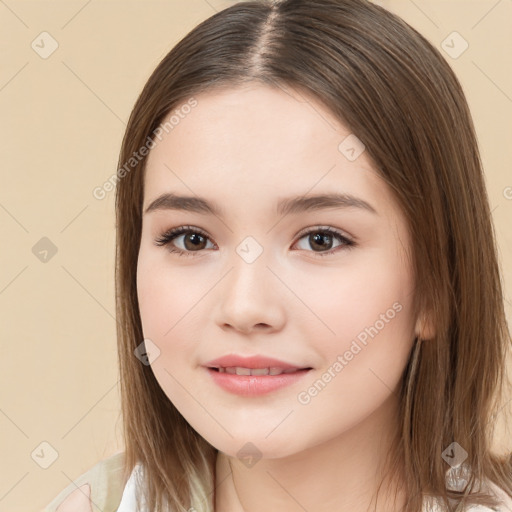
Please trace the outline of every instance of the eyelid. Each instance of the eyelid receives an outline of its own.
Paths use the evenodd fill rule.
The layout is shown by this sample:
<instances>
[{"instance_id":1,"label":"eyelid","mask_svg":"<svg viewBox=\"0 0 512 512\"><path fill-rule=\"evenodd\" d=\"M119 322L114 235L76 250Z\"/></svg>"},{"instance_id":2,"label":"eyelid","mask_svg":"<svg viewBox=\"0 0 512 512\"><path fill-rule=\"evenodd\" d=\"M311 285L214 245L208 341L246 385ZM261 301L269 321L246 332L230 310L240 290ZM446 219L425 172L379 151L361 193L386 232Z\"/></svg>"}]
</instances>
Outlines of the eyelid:
<instances>
[{"instance_id":1,"label":"eyelid","mask_svg":"<svg viewBox=\"0 0 512 512\"><path fill-rule=\"evenodd\" d=\"M305 235L315 231L322 232L327 232L331 233L335 235L341 236L355 243L356 239L345 231L338 228L335 228L331 226L315 224L311 226L304 228L295 235L296 239L297 237L301 238Z\"/></svg>"}]
</instances>

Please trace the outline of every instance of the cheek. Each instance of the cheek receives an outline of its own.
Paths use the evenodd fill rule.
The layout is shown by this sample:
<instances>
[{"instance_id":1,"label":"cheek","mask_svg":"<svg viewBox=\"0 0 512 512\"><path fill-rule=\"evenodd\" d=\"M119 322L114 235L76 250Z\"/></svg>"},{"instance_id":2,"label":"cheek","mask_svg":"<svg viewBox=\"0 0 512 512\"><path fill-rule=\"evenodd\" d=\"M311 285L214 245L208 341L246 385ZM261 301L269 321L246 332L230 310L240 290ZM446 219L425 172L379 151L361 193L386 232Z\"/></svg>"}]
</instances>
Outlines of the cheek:
<instances>
[{"instance_id":1,"label":"cheek","mask_svg":"<svg viewBox=\"0 0 512 512\"><path fill-rule=\"evenodd\" d=\"M160 386L174 404L179 407L186 407L190 398L181 385L187 380L182 373L196 360L195 350L198 345L199 335L194 329L199 329L201 324L195 317L198 313L197 303L206 290L194 279L190 279L190 275L166 263L166 259L141 250L137 270L137 293L143 333L145 339L150 339L159 349L159 356L151 362L151 368Z\"/></svg>"},{"instance_id":2,"label":"cheek","mask_svg":"<svg viewBox=\"0 0 512 512\"><path fill-rule=\"evenodd\" d=\"M346 368L353 367L347 373L351 373L361 366L367 372L369 368L381 368L384 373L386 368L400 367L404 365L414 337L414 321L412 314L413 285L408 267L399 259L386 257L376 253L347 268L336 269L310 280L310 285L301 286L300 296L307 297L307 303L313 314L308 314L305 327L309 333L309 338L323 340L316 345L326 367L333 364L339 355L346 354L346 360L351 363Z\"/></svg>"},{"instance_id":3,"label":"cheek","mask_svg":"<svg viewBox=\"0 0 512 512\"><path fill-rule=\"evenodd\" d=\"M194 315L194 305L198 303L201 297L206 292L205 287L195 279L190 279L190 273L180 271L177 266L173 266L166 263L166 258L159 255L154 255L142 250L139 256L137 271L137 290L139 307L144 336L161 340L171 340L175 331L179 329L181 323L190 321L190 315Z\"/></svg>"},{"instance_id":4,"label":"cheek","mask_svg":"<svg viewBox=\"0 0 512 512\"><path fill-rule=\"evenodd\" d=\"M316 340L315 345L323 367L316 369L314 378L304 384L297 400L302 406L299 410L314 417L322 417L324 421L322 431L326 438L342 430L352 427L376 410L388 399L399 383L408 360L414 336L413 321L411 317L412 283L405 267L400 270L393 264L383 266L383 259L379 257L379 263L353 268L344 274L337 269L328 280L330 293L325 294L325 290L317 280L317 286L307 290L311 308L329 329L320 323L314 315L310 315L304 330L308 332L308 339Z\"/></svg>"}]
</instances>

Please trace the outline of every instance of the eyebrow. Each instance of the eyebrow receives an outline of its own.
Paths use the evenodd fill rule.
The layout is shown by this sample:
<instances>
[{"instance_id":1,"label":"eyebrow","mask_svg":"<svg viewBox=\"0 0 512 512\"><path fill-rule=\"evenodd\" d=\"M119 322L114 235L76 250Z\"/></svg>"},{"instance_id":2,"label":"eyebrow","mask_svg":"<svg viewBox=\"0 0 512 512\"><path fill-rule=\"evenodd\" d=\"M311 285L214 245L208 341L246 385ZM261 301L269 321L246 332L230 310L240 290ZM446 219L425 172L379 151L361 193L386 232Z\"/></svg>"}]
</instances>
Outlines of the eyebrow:
<instances>
[{"instance_id":1,"label":"eyebrow","mask_svg":"<svg viewBox=\"0 0 512 512\"><path fill-rule=\"evenodd\" d=\"M300 196L281 199L277 205L277 211L278 215L296 214L305 212L336 208L358 208L372 213L378 215L374 207L364 200L348 194L342 193L328 193L306 196ZM224 214L222 208L216 203L197 196L183 196L172 193L164 193L151 202L144 212L144 214L159 210L178 210L202 214L208 214L223 218Z\"/></svg>"}]
</instances>

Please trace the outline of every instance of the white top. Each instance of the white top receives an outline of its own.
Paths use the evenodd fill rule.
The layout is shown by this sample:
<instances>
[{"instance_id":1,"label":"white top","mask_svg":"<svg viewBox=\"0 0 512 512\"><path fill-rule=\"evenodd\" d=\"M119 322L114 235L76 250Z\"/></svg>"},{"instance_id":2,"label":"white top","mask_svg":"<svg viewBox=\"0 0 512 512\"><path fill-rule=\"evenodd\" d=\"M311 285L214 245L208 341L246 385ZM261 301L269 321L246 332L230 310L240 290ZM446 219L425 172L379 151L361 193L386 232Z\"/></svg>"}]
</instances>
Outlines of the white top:
<instances>
[{"instance_id":1,"label":"white top","mask_svg":"<svg viewBox=\"0 0 512 512\"><path fill-rule=\"evenodd\" d=\"M138 478L142 475L142 468L141 464L137 464L134 468L128 480L123 492L122 499L117 512L147 512L146 508L136 509L136 501L135 501ZM472 505L465 508L465 511L472 512L512 512L512 499L494 484L490 483L491 490L502 500L502 506L498 509L494 509L480 505ZM460 490L466 485L467 481L463 476L467 476L467 468L463 465L456 468L451 468L447 471L446 476L447 488L454 490ZM426 499L422 512L444 512L441 506L441 502Z\"/></svg>"},{"instance_id":2,"label":"white top","mask_svg":"<svg viewBox=\"0 0 512 512\"><path fill-rule=\"evenodd\" d=\"M137 483L139 479L139 475L142 475L142 466L140 463L135 465L129 478L124 489L121 501L117 510L117 512L145 512L147 508L142 508L142 510L136 508ZM142 496L143 506L145 503L144 499Z\"/></svg>"}]
</instances>

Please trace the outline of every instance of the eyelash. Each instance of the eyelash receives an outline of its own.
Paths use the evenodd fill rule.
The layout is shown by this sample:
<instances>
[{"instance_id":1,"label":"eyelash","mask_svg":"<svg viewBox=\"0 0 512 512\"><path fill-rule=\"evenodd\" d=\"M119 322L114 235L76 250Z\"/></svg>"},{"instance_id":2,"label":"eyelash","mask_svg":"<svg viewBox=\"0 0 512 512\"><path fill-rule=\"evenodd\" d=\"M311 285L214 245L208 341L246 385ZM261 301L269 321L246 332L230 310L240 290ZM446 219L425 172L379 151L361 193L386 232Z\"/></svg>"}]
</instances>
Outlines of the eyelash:
<instances>
[{"instance_id":1,"label":"eyelash","mask_svg":"<svg viewBox=\"0 0 512 512\"><path fill-rule=\"evenodd\" d=\"M168 250L172 253L175 253L179 256L195 256L194 252L203 252L201 251L185 251L172 246L171 242L176 238L182 234L186 234L191 233L198 234L206 238L210 237L203 231L198 228L195 228L191 226L179 226L181 227L171 229L164 233L157 239L155 241L155 245L160 246L169 246ZM320 257L330 255L341 249L349 250L356 246L356 243L345 236L339 231L330 227L315 227L299 234L298 240L302 239L303 237L312 233L328 233L334 236L344 244L328 251L319 252L309 251Z\"/></svg>"}]
</instances>

